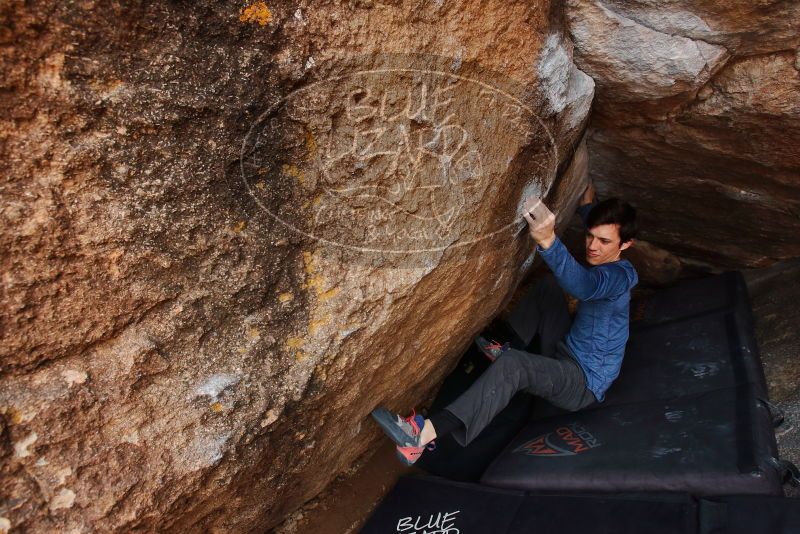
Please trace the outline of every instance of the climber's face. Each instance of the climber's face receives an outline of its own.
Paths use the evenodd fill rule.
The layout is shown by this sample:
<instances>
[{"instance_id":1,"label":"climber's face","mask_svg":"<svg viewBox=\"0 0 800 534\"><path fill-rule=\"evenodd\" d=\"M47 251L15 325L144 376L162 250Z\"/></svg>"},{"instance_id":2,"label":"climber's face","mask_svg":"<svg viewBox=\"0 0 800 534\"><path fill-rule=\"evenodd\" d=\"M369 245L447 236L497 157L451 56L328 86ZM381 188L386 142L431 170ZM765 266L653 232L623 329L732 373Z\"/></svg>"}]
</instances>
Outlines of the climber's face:
<instances>
[{"instance_id":1,"label":"climber's face","mask_svg":"<svg viewBox=\"0 0 800 534\"><path fill-rule=\"evenodd\" d=\"M615 224L602 224L586 230L586 239L585 243L586 261L591 265L600 265L606 263L617 261L620 257L621 251L626 249L632 244L631 240L625 243L621 243L621 239L619 233L619 225Z\"/></svg>"}]
</instances>

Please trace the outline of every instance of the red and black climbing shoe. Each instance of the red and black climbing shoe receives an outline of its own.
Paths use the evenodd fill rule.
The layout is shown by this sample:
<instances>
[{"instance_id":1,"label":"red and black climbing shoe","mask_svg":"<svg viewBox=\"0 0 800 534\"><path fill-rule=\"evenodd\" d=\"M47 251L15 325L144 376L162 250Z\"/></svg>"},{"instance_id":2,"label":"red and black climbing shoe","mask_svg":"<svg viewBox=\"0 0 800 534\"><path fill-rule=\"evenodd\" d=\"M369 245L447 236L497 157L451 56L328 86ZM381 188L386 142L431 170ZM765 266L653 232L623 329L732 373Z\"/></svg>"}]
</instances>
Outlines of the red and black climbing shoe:
<instances>
[{"instance_id":1,"label":"red and black climbing shoe","mask_svg":"<svg viewBox=\"0 0 800 534\"><path fill-rule=\"evenodd\" d=\"M494 362L499 356L510 348L510 343L507 342L502 344L494 340L490 341L480 335L475 338L475 343L478 348L490 361Z\"/></svg>"},{"instance_id":2,"label":"red and black climbing shoe","mask_svg":"<svg viewBox=\"0 0 800 534\"><path fill-rule=\"evenodd\" d=\"M372 418L378 423L381 428L397 445L397 455L401 462L409 466L416 462L425 449L432 450L435 446L433 442L426 445L420 445L420 435L425 423L424 416L413 414L408 417L402 417L383 408L378 408L371 413Z\"/></svg>"}]
</instances>

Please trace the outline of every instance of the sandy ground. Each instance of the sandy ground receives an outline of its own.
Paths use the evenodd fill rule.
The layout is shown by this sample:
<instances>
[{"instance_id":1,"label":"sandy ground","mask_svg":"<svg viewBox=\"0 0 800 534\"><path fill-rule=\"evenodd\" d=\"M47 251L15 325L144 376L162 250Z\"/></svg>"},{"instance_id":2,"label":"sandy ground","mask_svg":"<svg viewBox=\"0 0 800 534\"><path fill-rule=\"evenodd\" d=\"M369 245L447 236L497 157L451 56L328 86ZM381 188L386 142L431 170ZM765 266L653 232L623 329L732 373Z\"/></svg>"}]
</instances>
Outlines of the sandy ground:
<instances>
[{"instance_id":1,"label":"sandy ground","mask_svg":"<svg viewBox=\"0 0 800 534\"><path fill-rule=\"evenodd\" d=\"M320 496L308 503L273 532L277 534L347 534L357 532L371 512L402 474L421 472L420 470L404 467L395 457L395 446L387 440L371 457L357 462L350 471L337 478Z\"/></svg>"},{"instance_id":2,"label":"sandy ground","mask_svg":"<svg viewBox=\"0 0 800 534\"><path fill-rule=\"evenodd\" d=\"M800 267L800 261L793 261L768 268L750 271L745 275L750 293L754 313L756 334L767 379L771 401L784 411L786 420L776 431L781 457L800 466L800 357L800 333L796 325L800 324ZM363 459L332 483L325 492L294 514L282 525L274 530L275 534L344 534L357 532L376 505L393 486L400 475L420 471L403 467L395 458L393 445L387 441L372 457ZM787 496L800 498L800 488L787 488Z\"/></svg>"}]
</instances>

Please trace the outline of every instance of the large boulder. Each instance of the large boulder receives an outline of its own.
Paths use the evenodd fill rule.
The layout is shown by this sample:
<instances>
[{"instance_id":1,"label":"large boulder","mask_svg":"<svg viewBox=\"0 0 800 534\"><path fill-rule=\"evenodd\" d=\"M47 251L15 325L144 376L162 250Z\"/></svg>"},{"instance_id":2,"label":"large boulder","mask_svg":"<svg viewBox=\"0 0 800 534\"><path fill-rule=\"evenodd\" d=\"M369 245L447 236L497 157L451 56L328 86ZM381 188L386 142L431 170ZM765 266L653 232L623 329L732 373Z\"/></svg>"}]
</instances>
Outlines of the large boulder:
<instances>
[{"instance_id":1,"label":"large boulder","mask_svg":"<svg viewBox=\"0 0 800 534\"><path fill-rule=\"evenodd\" d=\"M497 311L529 267L532 246L518 212L526 194L548 194L561 169L568 169L556 189L577 191L585 180L585 150L572 159L584 131L595 85L574 65L558 2L378 3L223 3L200 0L192 3L140 2L118 4L10 2L0 8L2 20L2 262L0 403L1 527L30 532L262 532L310 498L382 437L366 416L379 403L406 410L427 397L477 330ZM554 207L565 210L575 198L560 193Z\"/></svg>"},{"instance_id":2,"label":"large boulder","mask_svg":"<svg viewBox=\"0 0 800 534\"><path fill-rule=\"evenodd\" d=\"M576 45L576 62L597 82L597 98L588 142L592 175L601 194L623 196L640 208L645 238L681 256L686 261L713 269L764 265L800 255L800 243L794 237L800 230L800 189L797 178L800 173L800 66L797 49L800 44L800 5L796 2L720 2L663 1L569 0L569 18Z\"/></svg>"}]
</instances>

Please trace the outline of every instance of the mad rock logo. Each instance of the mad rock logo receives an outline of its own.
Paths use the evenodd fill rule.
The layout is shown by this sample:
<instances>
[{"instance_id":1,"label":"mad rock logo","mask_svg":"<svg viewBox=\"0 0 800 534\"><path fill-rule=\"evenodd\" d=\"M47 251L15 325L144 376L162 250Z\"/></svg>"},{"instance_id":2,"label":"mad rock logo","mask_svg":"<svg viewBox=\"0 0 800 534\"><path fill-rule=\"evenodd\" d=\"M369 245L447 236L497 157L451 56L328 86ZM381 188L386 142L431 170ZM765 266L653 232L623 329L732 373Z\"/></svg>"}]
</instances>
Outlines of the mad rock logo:
<instances>
[{"instance_id":1,"label":"mad rock logo","mask_svg":"<svg viewBox=\"0 0 800 534\"><path fill-rule=\"evenodd\" d=\"M538 437L516 448L513 452L534 456L556 457L561 456L571 456L585 452L601 445L597 438L584 427L575 423L558 428L553 431Z\"/></svg>"}]
</instances>

